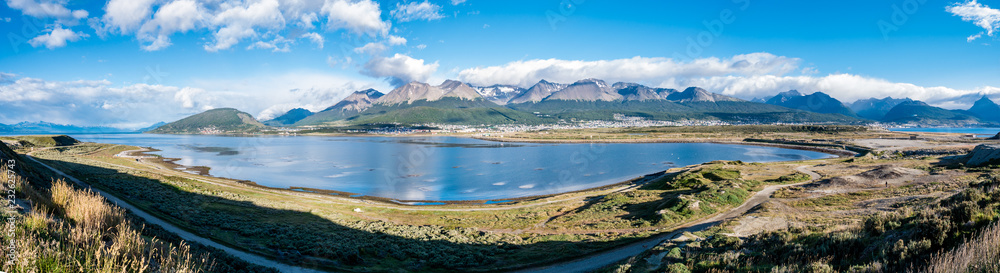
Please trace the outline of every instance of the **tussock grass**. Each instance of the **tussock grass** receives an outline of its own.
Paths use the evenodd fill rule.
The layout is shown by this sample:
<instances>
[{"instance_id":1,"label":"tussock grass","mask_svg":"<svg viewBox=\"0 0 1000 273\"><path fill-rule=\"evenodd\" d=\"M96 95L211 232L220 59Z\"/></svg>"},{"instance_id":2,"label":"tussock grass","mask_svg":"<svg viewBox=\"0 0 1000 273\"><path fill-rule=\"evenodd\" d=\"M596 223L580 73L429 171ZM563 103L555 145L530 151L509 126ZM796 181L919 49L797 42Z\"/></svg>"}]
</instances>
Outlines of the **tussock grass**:
<instances>
[{"instance_id":1,"label":"tussock grass","mask_svg":"<svg viewBox=\"0 0 1000 273\"><path fill-rule=\"evenodd\" d=\"M22 214L5 210L2 218L13 217L20 218L15 227L14 233L2 232L3 243L13 242L15 249L0 248L0 264L5 272L201 272L211 270L215 262L206 254L194 256L186 243L172 244L153 238L143 237L141 228L136 228L127 220L125 210L107 203L103 197L89 190L79 190L62 180L54 181L47 196L20 177L9 177L5 169L0 169L0 181L11 179L16 182L18 192L23 192L34 205L29 212ZM9 264L11 255L14 261Z\"/></svg>"},{"instance_id":2,"label":"tussock grass","mask_svg":"<svg viewBox=\"0 0 1000 273\"><path fill-rule=\"evenodd\" d=\"M947 252L938 253L931 258L926 269L922 272L931 273L972 272L1000 272L1000 252L1000 221L985 229L972 239Z\"/></svg>"}]
</instances>

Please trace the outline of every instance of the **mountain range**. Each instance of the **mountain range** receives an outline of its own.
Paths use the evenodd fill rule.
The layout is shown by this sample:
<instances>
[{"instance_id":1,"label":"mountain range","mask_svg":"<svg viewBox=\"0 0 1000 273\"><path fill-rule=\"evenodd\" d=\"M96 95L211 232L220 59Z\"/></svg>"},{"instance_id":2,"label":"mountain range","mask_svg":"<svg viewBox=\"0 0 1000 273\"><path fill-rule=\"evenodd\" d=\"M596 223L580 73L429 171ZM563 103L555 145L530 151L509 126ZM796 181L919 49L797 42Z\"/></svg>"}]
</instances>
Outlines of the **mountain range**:
<instances>
[{"instance_id":1,"label":"mountain range","mask_svg":"<svg viewBox=\"0 0 1000 273\"><path fill-rule=\"evenodd\" d=\"M920 125L923 126L944 126L960 124L971 124L980 123L979 119L971 115L967 114L967 111L961 110L949 110L937 107L931 106L923 102L910 100L902 102L892 108L882 119L883 122L892 123Z\"/></svg>"},{"instance_id":2,"label":"mountain range","mask_svg":"<svg viewBox=\"0 0 1000 273\"><path fill-rule=\"evenodd\" d=\"M366 89L368 90L356 91L347 97L339 102L321 111L302 118L286 125L299 124L297 125L320 124L340 120L356 115L370 107L377 99L381 98L384 94L374 89Z\"/></svg>"},{"instance_id":3,"label":"mountain range","mask_svg":"<svg viewBox=\"0 0 1000 273\"><path fill-rule=\"evenodd\" d=\"M450 79L437 86L419 82L407 83L385 94L373 89L357 91L338 103L316 113L303 109L294 109L283 115L264 123L270 126L338 126L385 123L402 124L451 124L474 125L523 124L543 124L577 120L613 120L622 116L640 117L652 120L719 120L738 123L768 123L785 122L808 123L865 123L873 121L917 125L965 125L1000 121L1000 107L984 96L970 110L947 110L906 98L863 99L848 105L822 92L806 94L791 89L771 97L748 101L716 93L697 87L689 87L682 90L650 87L635 83L620 82L609 84L599 79L584 79L570 84L555 83L542 80L528 88L505 85L475 86ZM229 120L242 119L249 114L230 109ZM191 128L220 128L222 124L204 123L184 130L191 133ZM240 125L254 130L262 128L250 122L244 122Z\"/></svg>"},{"instance_id":4,"label":"mountain range","mask_svg":"<svg viewBox=\"0 0 1000 273\"><path fill-rule=\"evenodd\" d=\"M974 116L978 118L982 121L995 122L1000 122L1000 106L985 96L984 95L981 99L977 100L971 108L967 110L967 114Z\"/></svg>"},{"instance_id":5,"label":"mountain range","mask_svg":"<svg viewBox=\"0 0 1000 273\"><path fill-rule=\"evenodd\" d=\"M120 133L137 132L137 130L125 129L112 127L96 126L81 126L58 124L41 121L39 122L24 122L8 125L0 124L0 133L9 134L53 134L58 133L62 134L77 133ZM143 132L141 128L138 132ZM159 124L156 126L163 125L164 124Z\"/></svg>"},{"instance_id":6,"label":"mountain range","mask_svg":"<svg viewBox=\"0 0 1000 273\"><path fill-rule=\"evenodd\" d=\"M857 117L858 115L840 101L822 92L815 92L808 95L804 95L795 90L790 90L779 94L765 101L765 103L769 104L818 113L839 114L852 117Z\"/></svg>"},{"instance_id":7,"label":"mountain range","mask_svg":"<svg viewBox=\"0 0 1000 273\"><path fill-rule=\"evenodd\" d=\"M448 80L437 86L419 82L412 82L399 87L383 95L375 90L357 91L333 106L295 122L293 126L322 125L335 126L374 123L399 123L412 124L425 123L482 125L505 124L534 124L555 123L561 120L612 120L617 115L635 116L658 120L699 119L718 119L747 122L776 122L780 121L801 122L839 122L852 123L861 121L849 115L835 115L809 112L790 108L746 101L712 92L696 87L687 88L682 91L664 88L654 88L635 83L620 82L611 84L599 79L584 79L570 84L555 83L543 80L526 89L508 85L472 86L458 81Z\"/></svg>"},{"instance_id":8,"label":"mountain range","mask_svg":"<svg viewBox=\"0 0 1000 273\"><path fill-rule=\"evenodd\" d=\"M898 99L890 97L886 97L881 99L873 98L857 100L849 106L859 116L867 119L881 121L892 108L903 102L913 101L908 98L904 98Z\"/></svg>"}]
</instances>

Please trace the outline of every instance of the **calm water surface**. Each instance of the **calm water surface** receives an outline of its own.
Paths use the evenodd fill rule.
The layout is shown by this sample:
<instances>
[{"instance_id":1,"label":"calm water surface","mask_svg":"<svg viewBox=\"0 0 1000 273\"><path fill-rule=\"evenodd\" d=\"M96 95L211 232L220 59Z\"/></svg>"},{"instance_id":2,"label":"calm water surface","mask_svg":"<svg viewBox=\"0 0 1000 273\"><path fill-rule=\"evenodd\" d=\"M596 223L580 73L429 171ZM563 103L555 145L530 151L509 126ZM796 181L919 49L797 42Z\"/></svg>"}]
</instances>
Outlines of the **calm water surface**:
<instances>
[{"instance_id":1,"label":"calm water surface","mask_svg":"<svg viewBox=\"0 0 1000 273\"><path fill-rule=\"evenodd\" d=\"M675 167L702 163L717 160L741 160L747 162L765 162L827 158L832 155L817 152L767 147L700 143L596 144L553 144L503 143L451 137L237 137L191 135L109 134L93 135L81 134L72 136L82 141L151 147L162 151L155 153L165 157L182 159L176 163L189 166L208 166L213 176L253 181L261 185L278 188L301 187L332 190L404 200L431 200L444 201L501 199L559 193L602 186Z\"/></svg>"}]
</instances>

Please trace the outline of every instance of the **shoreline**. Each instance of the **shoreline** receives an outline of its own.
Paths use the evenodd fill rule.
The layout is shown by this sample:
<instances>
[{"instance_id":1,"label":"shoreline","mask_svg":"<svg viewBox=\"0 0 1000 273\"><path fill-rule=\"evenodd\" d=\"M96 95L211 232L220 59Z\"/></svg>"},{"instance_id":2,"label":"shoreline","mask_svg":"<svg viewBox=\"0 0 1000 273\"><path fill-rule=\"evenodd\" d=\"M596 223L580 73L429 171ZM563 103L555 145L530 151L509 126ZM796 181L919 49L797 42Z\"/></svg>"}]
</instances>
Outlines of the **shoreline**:
<instances>
[{"instance_id":1,"label":"shoreline","mask_svg":"<svg viewBox=\"0 0 1000 273\"><path fill-rule=\"evenodd\" d=\"M759 142L750 142L736 139L716 140L673 139L598 139L594 140L574 139L519 139L488 137L469 136L467 137L487 141L515 143L557 143L576 144L587 143L628 144L651 143L706 143L730 145L735 145L758 146L811 151L834 155L840 158L851 157L859 153L847 150L803 145Z\"/></svg>"},{"instance_id":2,"label":"shoreline","mask_svg":"<svg viewBox=\"0 0 1000 273\"><path fill-rule=\"evenodd\" d=\"M433 207L455 205L490 206L501 206L513 205L571 194L609 190L614 188L639 186L667 174L676 169L682 170L717 161L711 161L702 163L676 167L648 174L640 175L627 180L601 186L565 192L499 199L459 200L444 201L440 200L402 200L391 198L363 195L355 193L334 190L292 186L285 188L280 188L261 185L253 181L214 176L209 173L210 168L205 166L188 166L175 163L181 158L171 158L149 153L162 151L151 147L132 146L141 149L122 152L124 158L134 158L139 163L197 176L218 179L255 188L302 194L310 194L365 202L370 201L399 206ZM498 142L519 143L567 143L571 144L592 143L705 143L728 145L740 145L769 147L811 151L829 154L839 158L855 156L857 153L845 150L800 145L750 142L727 140L729 141L710 140L706 141L692 140L664 139L630 140L626 141L616 140L601 140L595 141L585 140L518 140L470 136L435 135L426 137L459 137Z\"/></svg>"}]
</instances>

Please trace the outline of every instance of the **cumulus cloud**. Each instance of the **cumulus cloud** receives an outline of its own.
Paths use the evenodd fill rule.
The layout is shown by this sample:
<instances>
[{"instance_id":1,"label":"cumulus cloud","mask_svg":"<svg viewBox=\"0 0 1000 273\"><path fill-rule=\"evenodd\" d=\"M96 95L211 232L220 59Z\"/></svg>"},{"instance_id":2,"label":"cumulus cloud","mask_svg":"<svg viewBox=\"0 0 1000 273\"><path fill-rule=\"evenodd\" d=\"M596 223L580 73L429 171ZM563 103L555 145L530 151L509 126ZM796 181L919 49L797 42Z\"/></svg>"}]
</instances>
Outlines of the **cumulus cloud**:
<instances>
[{"instance_id":1,"label":"cumulus cloud","mask_svg":"<svg viewBox=\"0 0 1000 273\"><path fill-rule=\"evenodd\" d=\"M132 32L140 27L143 21L148 20L152 11L152 6L155 0L110 0L104 8L105 14L101 19L104 24L103 31L115 32L123 34Z\"/></svg>"},{"instance_id":2,"label":"cumulus cloud","mask_svg":"<svg viewBox=\"0 0 1000 273\"><path fill-rule=\"evenodd\" d=\"M390 23L382 19L379 4L371 0L256 0L234 1L164 0L110 0L105 6L105 13L101 19L90 22L101 36L110 33L125 35L135 35L143 50L154 51L171 46L170 36L191 31L205 31L213 34L202 47L211 52L230 49L239 43L250 41L248 48L258 48L285 51L284 45L273 42L283 36L308 39L322 49L324 40L320 32L302 32L323 24L330 31L345 30L358 34L367 34L373 37L386 37L391 27Z\"/></svg>"},{"instance_id":3,"label":"cumulus cloud","mask_svg":"<svg viewBox=\"0 0 1000 273\"><path fill-rule=\"evenodd\" d=\"M141 47L145 50L152 51L159 50L171 45L169 35L180 32L181 33L194 29L203 25L208 17L203 7L198 3L192 0L178 0L166 4L160 7L155 13L152 20L147 21L138 29L137 38L142 41L150 43Z\"/></svg>"},{"instance_id":4,"label":"cumulus cloud","mask_svg":"<svg viewBox=\"0 0 1000 273\"><path fill-rule=\"evenodd\" d=\"M397 36L390 35L387 39L389 45L405 45L407 42L408 41L404 38Z\"/></svg>"},{"instance_id":5,"label":"cumulus cloud","mask_svg":"<svg viewBox=\"0 0 1000 273\"><path fill-rule=\"evenodd\" d=\"M428 20L426 21L437 20L443 18L441 11L441 7L425 0L424 2L412 2L405 4L397 4L395 9L390 12L391 15L401 22L415 21L420 20Z\"/></svg>"},{"instance_id":6,"label":"cumulus cloud","mask_svg":"<svg viewBox=\"0 0 1000 273\"><path fill-rule=\"evenodd\" d=\"M963 21L970 22L984 29L984 32L972 35L967 38L967 41L971 42L981 37L985 31L986 36L993 36L995 31L1000 27L1000 10L991 8L988 6L978 3L977 0L970 0L963 3L956 3L946 8L946 11L956 16L960 16Z\"/></svg>"},{"instance_id":7,"label":"cumulus cloud","mask_svg":"<svg viewBox=\"0 0 1000 273\"><path fill-rule=\"evenodd\" d=\"M308 39L314 43L315 43L318 49L323 49L324 45L324 39L320 34L313 32L309 32L311 33L306 33L300 36L300 38L303 38Z\"/></svg>"},{"instance_id":8,"label":"cumulus cloud","mask_svg":"<svg viewBox=\"0 0 1000 273\"><path fill-rule=\"evenodd\" d=\"M161 85L137 84L118 86L107 80L50 81L4 73L0 73L0 107L0 123L8 124L26 121L41 121L88 126L108 126L133 129L146 126L161 121L174 121L187 116L218 107L232 107L251 113L262 119L271 118L292 108L301 107L316 112L334 104L354 91L372 88L387 91L386 85L361 78L348 78L322 73L297 71L292 73L233 79L193 80L192 85L183 87Z\"/></svg>"},{"instance_id":9,"label":"cumulus cloud","mask_svg":"<svg viewBox=\"0 0 1000 273\"><path fill-rule=\"evenodd\" d=\"M260 76L249 78L197 80L192 84L204 90L209 90L198 97L212 96L225 98L226 101L236 101L230 105L252 114L261 121L271 119L293 108L302 108L312 111L317 112L331 106L355 91L373 88L388 92L388 87L384 84L380 84L365 78L351 78L334 75L327 73L317 73L305 71L297 71L284 74ZM231 94L217 90L239 90L239 93Z\"/></svg>"},{"instance_id":10,"label":"cumulus cloud","mask_svg":"<svg viewBox=\"0 0 1000 273\"><path fill-rule=\"evenodd\" d=\"M436 71L439 66L437 62L426 64L424 60L396 53L393 57L373 57L365 64L362 73L369 76L381 78L388 78L390 82L393 86L399 86L414 81L426 81Z\"/></svg>"},{"instance_id":11,"label":"cumulus cloud","mask_svg":"<svg viewBox=\"0 0 1000 273\"><path fill-rule=\"evenodd\" d=\"M132 127L140 127L162 120L173 120L177 117L169 113L184 112L182 107L186 106L195 107L200 105L202 98L190 97L190 105L186 105L175 99L175 94L185 90L176 87L157 85L137 84L120 87L113 87L111 82L104 80L48 81L36 78L22 77L12 81L0 83L0 93L6 94L0 98L0 102L5 110L0 116L0 123L14 123L24 121L43 121L66 124L93 126Z\"/></svg>"},{"instance_id":12,"label":"cumulus cloud","mask_svg":"<svg viewBox=\"0 0 1000 273\"><path fill-rule=\"evenodd\" d=\"M543 79L557 82L568 83L587 78L598 78L613 82L621 81L641 83L657 87L681 89L692 86L698 86L710 91L741 98L769 97L781 92L794 89L807 93L821 91L846 103L873 97L880 98L890 96L898 98L907 97L950 109L967 109L977 99L984 95L1000 99L1000 89L989 86L965 90L938 86L922 86L851 74L833 74L817 77L818 71L811 67L799 68L800 59L777 56L767 53L754 53L743 55L737 55L727 59L707 58L684 62L663 58L652 58L636 57L628 59L589 61L573 61L552 59L510 62L506 65L465 69L458 72L460 80L477 85L508 84L528 87Z\"/></svg>"},{"instance_id":13,"label":"cumulus cloud","mask_svg":"<svg viewBox=\"0 0 1000 273\"><path fill-rule=\"evenodd\" d=\"M353 2L345 0L327 0L322 7L322 13L328 17L327 27L333 29L341 28L350 30L356 33L365 33L373 36L387 34L390 26L388 22L381 20L381 10L378 3L370 0L364 0Z\"/></svg>"},{"instance_id":14,"label":"cumulus cloud","mask_svg":"<svg viewBox=\"0 0 1000 273\"><path fill-rule=\"evenodd\" d=\"M1000 88L990 87L983 87L967 90L955 89L941 86L927 87L850 74L832 74L823 77L803 76L784 76L766 75L744 76L727 76L672 80L663 82L661 86L677 87L682 86L697 86L727 95L745 98L772 96L778 92L796 89L807 93L821 91L847 103L872 97L881 98L888 96L898 98L907 97L917 100L921 100L933 105L953 109L967 109L977 99L983 95L1000 95Z\"/></svg>"},{"instance_id":15,"label":"cumulus cloud","mask_svg":"<svg viewBox=\"0 0 1000 273\"><path fill-rule=\"evenodd\" d=\"M295 41L288 39L284 38L279 35L273 39L268 41L258 41L253 43L246 48L249 49L269 49L273 52L290 52L290 46Z\"/></svg>"},{"instance_id":16,"label":"cumulus cloud","mask_svg":"<svg viewBox=\"0 0 1000 273\"><path fill-rule=\"evenodd\" d=\"M560 82L573 82L580 79L591 78L598 78L610 81L645 81L681 77L685 78L730 75L783 75L797 70L800 59L773 55L768 53L754 53L750 54L737 55L727 59L711 58L698 59L688 62L683 62L668 58L654 57L636 57L624 59L589 61L553 59L518 61L499 66L481 67L466 69L459 72L459 78L466 82L483 85L494 84L506 84L528 87L543 79Z\"/></svg>"},{"instance_id":17,"label":"cumulus cloud","mask_svg":"<svg viewBox=\"0 0 1000 273\"><path fill-rule=\"evenodd\" d=\"M80 32L75 32L69 29L65 29L58 25L57 25L52 29L47 31L47 33L35 37L27 42L34 47L44 46L49 49L53 49L66 46L68 41L77 41L83 37L87 37L87 35Z\"/></svg>"},{"instance_id":18,"label":"cumulus cloud","mask_svg":"<svg viewBox=\"0 0 1000 273\"><path fill-rule=\"evenodd\" d=\"M7 0L7 6L13 9L20 10L23 14L39 18L57 18L62 24L75 25L78 20L88 17L89 13L85 10L71 10L65 7L65 1L55 1L43 0L39 1L31 0Z\"/></svg>"},{"instance_id":19,"label":"cumulus cloud","mask_svg":"<svg viewBox=\"0 0 1000 273\"><path fill-rule=\"evenodd\" d=\"M374 42L372 43L368 43L361 47L355 48L354 52L361 54L367 54L373 56L379 55L388 49L385 45L381 43Z\"/></svg>"},{"instance_id":20,"label":"cumulus cloud","mask_svg":"<svg viewBox=\"0 0 1000 273\"><path fill-rule=\"evenodd\" d=\"M257 28L272 29L279 29L283 27L285 22L283 16L278 8L279 4L277 0L261 0L254 3L247 3L247 5L227 5L228 3L223 4L223 11L215 16L211 22L220 28L214 33L215 42L204 46L205 50L212 52L227 49L234 45L244 38L258 36Z\"/></svg>"}]
</instances>

